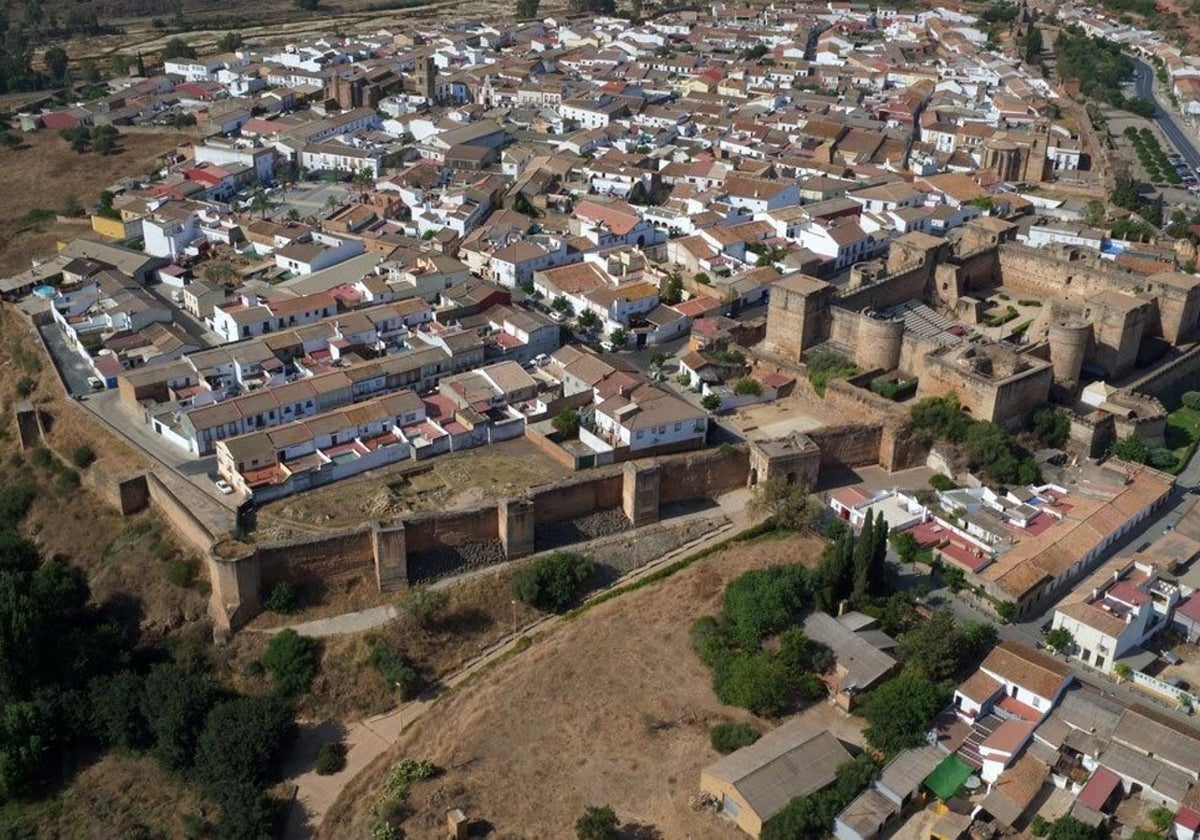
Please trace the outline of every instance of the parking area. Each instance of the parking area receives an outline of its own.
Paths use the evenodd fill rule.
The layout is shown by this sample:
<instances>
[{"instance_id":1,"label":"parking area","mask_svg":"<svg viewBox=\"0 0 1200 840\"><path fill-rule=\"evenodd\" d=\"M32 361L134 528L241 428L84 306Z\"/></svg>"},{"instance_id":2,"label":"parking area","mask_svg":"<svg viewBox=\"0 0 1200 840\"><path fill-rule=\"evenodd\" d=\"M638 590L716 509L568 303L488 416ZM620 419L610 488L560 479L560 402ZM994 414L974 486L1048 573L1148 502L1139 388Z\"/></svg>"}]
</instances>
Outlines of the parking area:
<instances>
[{"instance_id":1,"label":"parking area","mask_svg":"<svg viewBox=\"0 0 1200 840\"><path fill-rule=\"evenodd\" d=\"M269 194L273 205L268 214L276 220L284 220L293 209L297 218L319 217L329 212L333 208L348 203L354 191L350 185L337 182L328 183L309 183L289 189L280 189Z\"/></svg>"}]
</instances>

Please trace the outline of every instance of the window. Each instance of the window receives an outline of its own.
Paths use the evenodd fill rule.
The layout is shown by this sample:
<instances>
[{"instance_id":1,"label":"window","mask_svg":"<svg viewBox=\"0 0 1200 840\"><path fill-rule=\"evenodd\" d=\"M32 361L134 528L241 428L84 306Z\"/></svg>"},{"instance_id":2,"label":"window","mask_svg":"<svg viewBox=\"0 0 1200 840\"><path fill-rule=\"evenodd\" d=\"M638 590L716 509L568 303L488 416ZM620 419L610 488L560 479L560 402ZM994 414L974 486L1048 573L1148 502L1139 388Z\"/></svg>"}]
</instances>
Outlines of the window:
<instances>
[{"instance_id":1,"label":"window","mask_svg":"<svg viewBox=\"0 0 1200 840\"><path fill-rule=\"evenodd\" d=\"M682 427L682 422L678 422L674 424L674 430L678 432L679 431L680 431Z\"/></svg>"},{"instance_id":2,"label":"window","mask_svg":"<svg viewBox=\"0 0 1200 840\"><path fill-rule=\"evenodd\" d=\"M635 436L639 439L643 438L644 433L643 430L638 430Z\"/></svg>"}]
</instances>

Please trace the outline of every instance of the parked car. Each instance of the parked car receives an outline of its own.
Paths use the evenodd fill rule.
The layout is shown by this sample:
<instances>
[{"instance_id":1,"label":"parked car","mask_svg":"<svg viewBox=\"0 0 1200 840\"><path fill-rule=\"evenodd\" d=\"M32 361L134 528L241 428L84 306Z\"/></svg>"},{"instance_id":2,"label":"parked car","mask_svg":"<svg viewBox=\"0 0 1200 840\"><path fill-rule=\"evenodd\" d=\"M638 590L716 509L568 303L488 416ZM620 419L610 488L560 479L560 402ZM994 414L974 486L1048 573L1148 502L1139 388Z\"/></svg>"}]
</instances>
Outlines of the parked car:
<instances>
[{"instance_id":1,"label":"parked car","mask_svg":"<svg viewBox=\"0 0 1200 840\"><path fill-rule=\"evenodd\" d=\"M540 367L547 365L550 361L550 357L546 353L541 353L534 357L532 361L535 366Z\"/></svg>"},{"instance_id":2,"label":"parked car","mask_svg":"<svg viewBox=\"0 0 1200 840\"><path fill-rule=\"evenodd\" d=\"M93 376L89 376L87 379L87 383L92 390L103 390L105 386L104 382L99 377Z\"/></svg>"},{"instance_id":3,"label":"parked car","mask_svg":"<svg viewBox=\"0 0 1200 840\"><path fill-rule=\"evenodd\" d=\"M217 478L214 483L218 491L224 495L231 495L234 491L230 484L224 478Z\"/></svg>"}]
</instances>

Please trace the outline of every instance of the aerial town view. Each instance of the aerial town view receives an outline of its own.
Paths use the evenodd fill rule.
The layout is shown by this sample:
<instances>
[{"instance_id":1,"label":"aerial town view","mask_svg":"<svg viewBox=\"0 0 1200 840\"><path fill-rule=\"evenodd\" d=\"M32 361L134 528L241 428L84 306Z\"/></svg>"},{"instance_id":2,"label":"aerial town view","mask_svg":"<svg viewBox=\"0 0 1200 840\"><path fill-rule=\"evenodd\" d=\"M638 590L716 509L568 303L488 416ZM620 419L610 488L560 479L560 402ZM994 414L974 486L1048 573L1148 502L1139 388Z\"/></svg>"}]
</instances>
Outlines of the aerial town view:
<instances>
[{"instance_id":1,"label":"aerial town view","mask_svg":"<svg viewBox=\"0 0 1200 840\"><path fill-rule=\"evenodd\" d=\"M668 3L664 0L171 0L6 0L0 17L0 840L1030 840L1200 840L1200 155L1200 0L939 0Z\"/></svg>"}]
</instances>

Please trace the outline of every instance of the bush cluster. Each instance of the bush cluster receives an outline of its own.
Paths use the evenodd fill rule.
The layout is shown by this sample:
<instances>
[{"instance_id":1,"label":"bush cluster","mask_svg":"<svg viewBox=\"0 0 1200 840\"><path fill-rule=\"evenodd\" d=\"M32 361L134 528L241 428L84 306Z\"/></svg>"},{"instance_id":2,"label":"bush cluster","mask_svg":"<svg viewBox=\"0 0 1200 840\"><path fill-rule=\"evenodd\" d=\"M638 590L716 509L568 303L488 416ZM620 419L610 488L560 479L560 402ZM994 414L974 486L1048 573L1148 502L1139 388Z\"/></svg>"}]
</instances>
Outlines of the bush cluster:
<instances>
[{"instance_id":1,"label":"bush cluster","mask_svg":"<svg viewBox=\"0 0 1200 840\"><path fill-rule=\"evenodd\" d=\"M513 579L513 591L517 598L527 605L547 613L562 613L576 603L592 573L593 565L591 560L579 554L568 552L555 552L516 572Z\"/></svg>"}]
</instances>

